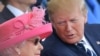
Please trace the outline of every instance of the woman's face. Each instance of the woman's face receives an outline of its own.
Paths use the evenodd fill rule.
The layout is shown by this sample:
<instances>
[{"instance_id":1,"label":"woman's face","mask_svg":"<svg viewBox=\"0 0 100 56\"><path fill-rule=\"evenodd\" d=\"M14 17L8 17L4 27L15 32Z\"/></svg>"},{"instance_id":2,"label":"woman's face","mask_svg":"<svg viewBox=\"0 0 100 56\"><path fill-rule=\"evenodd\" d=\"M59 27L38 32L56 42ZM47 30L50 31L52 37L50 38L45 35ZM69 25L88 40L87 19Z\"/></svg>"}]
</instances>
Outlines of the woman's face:
<instances>
[{"instance_id":1,"label":"woman's face","mask_svg":"<svg viewBox=\"0 0 100 56\"><path fill-rule=\"evenodd\" d=\"M40 53L43 48L43 47L40 43L40 38L36 37L31 39L30 39L26 41L25 46L21 48L21 56L40 56Z\"/></svg>"}]
</instances>

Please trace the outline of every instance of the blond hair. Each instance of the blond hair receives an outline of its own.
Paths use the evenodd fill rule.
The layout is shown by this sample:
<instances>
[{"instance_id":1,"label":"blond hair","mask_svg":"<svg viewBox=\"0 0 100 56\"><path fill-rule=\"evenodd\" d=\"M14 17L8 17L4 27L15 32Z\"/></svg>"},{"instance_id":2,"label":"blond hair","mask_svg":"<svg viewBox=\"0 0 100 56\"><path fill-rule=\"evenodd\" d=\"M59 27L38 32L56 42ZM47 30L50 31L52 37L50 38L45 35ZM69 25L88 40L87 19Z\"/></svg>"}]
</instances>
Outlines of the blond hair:
<instances>
[{"instance_id":1,"label":"blond hair","mask_svg":"<svg viewBox=\"0 0 100 56\"><path fill-rule=\"evenodd\" d=\"M81 11L81 13L85 16L87 16L87 12L86 5L84 0L50 0L47 5L47 9L50 16L57 12L57 10L66 9L67 11L72 10L74 10L76 8Z\"/></svg>"}]
</instances>

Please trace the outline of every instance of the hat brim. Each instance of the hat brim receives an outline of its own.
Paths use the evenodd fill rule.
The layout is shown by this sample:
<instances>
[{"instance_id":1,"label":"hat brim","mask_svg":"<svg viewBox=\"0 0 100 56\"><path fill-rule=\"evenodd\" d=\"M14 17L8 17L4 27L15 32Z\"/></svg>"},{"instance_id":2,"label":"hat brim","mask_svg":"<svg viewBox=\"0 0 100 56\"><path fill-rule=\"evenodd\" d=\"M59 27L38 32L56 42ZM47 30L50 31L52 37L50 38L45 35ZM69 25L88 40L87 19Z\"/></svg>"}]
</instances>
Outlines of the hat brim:
<instances>
[{"instance_id":1,"label":"hat brim","mask_svg":"<svg viewBox=\"0 0 100 56\"><path fill-rule=\"evenodd\" d=\"M32 30L19 36L9 39L1 43L0 44L0 50L2 50L9 47L13 45L21 42L22 41L26 40L30 38L32 38L36 36L40 36L40 38L45 38L51 34L52 32L52 30L51 23L47 23L49 24L46 24L42 26L34 28L34 30Z\"/></svg>"}]
</instances>

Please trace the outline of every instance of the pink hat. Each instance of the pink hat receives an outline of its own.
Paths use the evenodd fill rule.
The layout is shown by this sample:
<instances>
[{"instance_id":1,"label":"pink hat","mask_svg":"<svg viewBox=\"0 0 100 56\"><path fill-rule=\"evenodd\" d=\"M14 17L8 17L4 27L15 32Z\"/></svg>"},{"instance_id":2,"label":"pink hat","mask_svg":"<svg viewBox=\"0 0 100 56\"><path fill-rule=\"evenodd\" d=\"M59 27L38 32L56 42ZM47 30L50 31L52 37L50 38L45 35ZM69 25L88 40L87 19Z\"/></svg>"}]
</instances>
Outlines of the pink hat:
<instances>
[{"instance_id":1,"label":"pink hat","mask_svg":"<svg viewBox=\"0 0 100 56\"><path fill-rule=\"evenodd\" d=\"M47 23L44 21L43 20L45 12L45 10L40 8L39 10L37 7L34 7L33 12L31 12L27 14L22 15L18 17L12 19L5 22L0 25L0 51L4 49L5 48L7 48L11 46L24 40L28 39L32 37L39 36L42 38L49 36L52 32L52 28L51 23Z\"/></svg>"}]
</instances>

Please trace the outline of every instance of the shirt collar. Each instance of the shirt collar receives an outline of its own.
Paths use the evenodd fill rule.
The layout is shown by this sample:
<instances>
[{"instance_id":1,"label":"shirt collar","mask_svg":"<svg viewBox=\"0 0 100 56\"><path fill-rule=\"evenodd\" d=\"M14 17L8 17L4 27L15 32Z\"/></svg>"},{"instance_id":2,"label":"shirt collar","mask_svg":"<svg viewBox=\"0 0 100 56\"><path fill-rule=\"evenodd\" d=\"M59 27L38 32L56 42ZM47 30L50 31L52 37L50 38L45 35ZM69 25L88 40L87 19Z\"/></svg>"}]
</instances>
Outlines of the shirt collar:
<instances>
[{"instance_id":1,"label":"shirt collar","mask_svg":"<svg viewBox=\"0 0 100 56\"><path fill-rule=\"evenodd\" d=\"M84 43L85 45L87 42L87 41L84 35L82 38L82 40Z\"/></svg>"},{"instance_id":2,"label":"shirt collar","mask_svg":"<svg viewBox=\"0 0 100 56\"><path fill-rule=\"evenodd\" d=\"M8 3L7 7L16 17L21 15L25 13L21 10L9 4ZM26 14L28 11L27 9Z\"/></svg>"},{"instance_id":3,"label":"shirt collar","mask_svg":"<svg viewBox=\"0 0 100 56\"><path fill-rule=\"evenodd\" d=\"M77 45L79 43L86 44L86 39L84 35L81 40L77 43L74 45Z\"/></svg>"}]
</instances>

